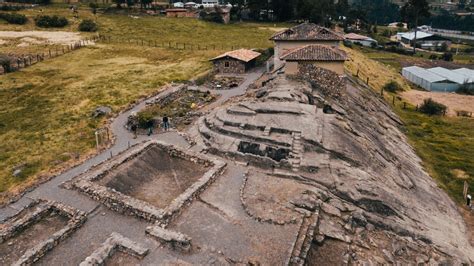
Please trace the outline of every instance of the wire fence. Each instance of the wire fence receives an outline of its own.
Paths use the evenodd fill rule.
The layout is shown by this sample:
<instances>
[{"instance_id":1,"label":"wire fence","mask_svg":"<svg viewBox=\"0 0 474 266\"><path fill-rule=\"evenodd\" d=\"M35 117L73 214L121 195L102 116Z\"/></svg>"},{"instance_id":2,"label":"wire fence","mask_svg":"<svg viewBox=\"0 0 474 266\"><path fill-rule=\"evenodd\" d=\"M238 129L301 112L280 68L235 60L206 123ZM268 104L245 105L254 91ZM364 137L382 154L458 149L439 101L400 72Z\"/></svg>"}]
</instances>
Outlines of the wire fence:
<instances>
[{"instance_id":1,"label":"wire fence","mask_svg":"<svg viewBox=\"0 0 474 266\"><path fill-rule=\"evenodd\" d=\"M178 50L191 50L204 51L208 50L215 51L220 51L242 49L240 48L252 49L249 47L240 46L236 45L218 44L201 44L182 42L163 41L155 40L147 40L134 38L130 38L114 37L110 36L100 35L98 40L102 42L109 43L115 43L130 44L134 45L150 47L171 49Z\"/></svg>"},{"instance_id":2,"label":"wire fence","mask_svg":"<svg viewBox=\"0 0 474 266\"><path fill-rule=\"evenodd\" d=\"M24 56L11 58L9 63L7 71L5 71L5 66L0 66L0 74L3 74L16 71L33 65L37 63L45 60L54 58L68 53L86 46L94 43L99 40L99 36L95 36L83 39L71 44L62 46L63 47L57 47L53 49L48 49L41 53L31 54Z\"/></svg>"}]
</instances>

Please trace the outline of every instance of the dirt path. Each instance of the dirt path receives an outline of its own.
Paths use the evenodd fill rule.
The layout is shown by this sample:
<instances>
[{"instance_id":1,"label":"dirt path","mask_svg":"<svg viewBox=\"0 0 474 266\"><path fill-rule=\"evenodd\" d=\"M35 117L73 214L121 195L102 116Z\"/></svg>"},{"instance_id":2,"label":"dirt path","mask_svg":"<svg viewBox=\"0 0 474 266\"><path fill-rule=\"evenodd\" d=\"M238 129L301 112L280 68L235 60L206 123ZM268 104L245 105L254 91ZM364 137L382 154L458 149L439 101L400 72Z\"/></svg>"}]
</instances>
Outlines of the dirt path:
<instances>
[{"instance_id":1,"label":"dirt path","mask_svg":"<svg viewBox=\"0 0 474 266\"><path fill-rule=\"evenodd\" d=\"M412 104L416 105L420 105L424 99L431 98L435 101L443 104L448 107L448 116L456 116L456 111L463 111L474 112L474 96L463 95L452 93L433 92L413 90L409 90L402 93L402 97Z\"/></svg>"}]
</instances>

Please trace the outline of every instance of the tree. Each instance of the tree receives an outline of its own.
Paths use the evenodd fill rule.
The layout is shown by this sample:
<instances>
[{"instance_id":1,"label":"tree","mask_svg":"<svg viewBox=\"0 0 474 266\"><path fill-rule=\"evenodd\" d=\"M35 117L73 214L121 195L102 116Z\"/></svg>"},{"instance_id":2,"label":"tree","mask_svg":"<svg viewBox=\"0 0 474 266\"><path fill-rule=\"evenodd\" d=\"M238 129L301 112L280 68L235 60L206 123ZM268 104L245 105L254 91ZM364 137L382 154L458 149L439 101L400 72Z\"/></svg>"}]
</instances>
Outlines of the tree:
<instances>
[{"instance_id":1,"label":"tree","mask_svg":"<svg viewBox=\"0 0 474 266\"><path fill-rule=\"evenodd\" d=\"M401 16L405 22L409 23L414 30L413 49L413 53L416 54L416 42L417 28L421 19L430 17L429 6L428 2L425 0L409 0L402 8L400 12Z\"/></svg>"}]
</instances>

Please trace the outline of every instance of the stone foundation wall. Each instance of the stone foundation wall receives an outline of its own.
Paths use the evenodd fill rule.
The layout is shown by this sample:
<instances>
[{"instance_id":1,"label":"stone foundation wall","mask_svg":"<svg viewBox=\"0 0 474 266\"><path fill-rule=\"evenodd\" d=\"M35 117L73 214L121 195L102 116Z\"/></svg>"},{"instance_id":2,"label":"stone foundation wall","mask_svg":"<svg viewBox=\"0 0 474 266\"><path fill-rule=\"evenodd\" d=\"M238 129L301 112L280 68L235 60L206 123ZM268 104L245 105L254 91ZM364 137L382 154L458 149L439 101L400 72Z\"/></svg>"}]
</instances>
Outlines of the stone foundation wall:
<instances>
[{"instance_id":1,"label":"stone foundation wall","mask_svg":"<svg viewBox=\"0 0 474 266\"><path fill-rule=\"evenodd\" d=\"M99 201L109 208L120 213L131 215L153 222L159 222L165 224L187 203L188 203L209 185L224 169L226 164L222 161L189 151L185 151L176 147L157 141L147 141L123 153L119 157L105 162L95 169L82 175L75 179L70 183L66 183L65 187L71 189L76 189L85 193L95 200ZM169 204L166 208L161 209L141 200L128 196L108 187L93 182L102 178L120 165L128 161L133 159L147 150L152 146L158 146L165 151L172 157L178 157L208 167L212 167L203 176L189 187Z\"/></svg>"},{"instance_id":2,"label":"stone foundation wall","mask_svg":"<svg viewBox=\"0 0 474 266\"><path fill-rule=\"evenodd\" d=\"M293 77L300 80L304 80L309 81L314 89L319 90L326 96L334 98L339 98L345 90L346 84L344 79L334 72L311 64L300 64L298 67L298 74L294 75Z\"/></svg>"},{"instance_id":3,"label":"stone foundation wall","mask_svg":"<svg viewBox=\"0 0 474 266\"><path fill-rule=\"evenodd\" d=\"M133 256L140 258L142 258L148 254L149 249L144 247L139 244L128 239L119 234L114 232L103 244L82 262L81 261L80 266L97 265L104 265L107 260L113 255L115 251L120 251Z\"/></svg>"},{"instance_id":4,"label":"stone foundation wall","mask_svg":"<svg viewBox=\"0 0 474 266\"><path fill-rule=\"evenodd\" d=\"M23 255L14 265L30 265L37 261L61 242L69 236L85 223L87 219L86 213L57 202L38 200L33 203L32 205L26 206L24 210L28 208L36 208L35 210L25 215L19 219L15 219L22 213L19 213L8 220L0 232L0 244L7 240L24 231L29 226L47 216L52 210L57 211L62 215L67 216L69 220L66 226L32 248L27 250Z\"/></svg>"}]
</instances>

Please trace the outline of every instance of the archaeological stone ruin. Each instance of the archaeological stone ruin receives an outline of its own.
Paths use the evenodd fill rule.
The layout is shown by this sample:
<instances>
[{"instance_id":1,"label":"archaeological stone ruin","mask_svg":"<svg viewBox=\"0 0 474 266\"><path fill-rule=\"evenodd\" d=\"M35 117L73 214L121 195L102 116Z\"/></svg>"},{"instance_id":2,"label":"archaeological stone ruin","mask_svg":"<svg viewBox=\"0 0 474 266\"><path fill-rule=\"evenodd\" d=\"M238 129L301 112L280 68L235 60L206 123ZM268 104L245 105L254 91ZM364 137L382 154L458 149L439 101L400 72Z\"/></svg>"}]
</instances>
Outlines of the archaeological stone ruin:
<instances>
[{"instance_id":1,"label":"archaeological stone ruin","mask_svg":"<svg viewBox=\"0 0 474 266\"><path fill-rule=\"evenodd\" d=\"M120 152L102 154L103 162L72 169L71 175L60 175L29 192L17 201L0 209L0 265L214 265L246 264L255 265L469 265L474 262L474 251L466 233L466 226L454 203L436 184L421 166L421 162L402 132L403 124L379 95L348 77L343 78L327 70L308 65L301 68L299 74L292 76L268 72L241 94L214 102L212 107L194 111L197 118L181 132L171 131L122 143ZM165 92L150 100L150 104L159 103ZM119 120L119 128L124 128L127 119Z\"/></svg>"}]
</instances>

